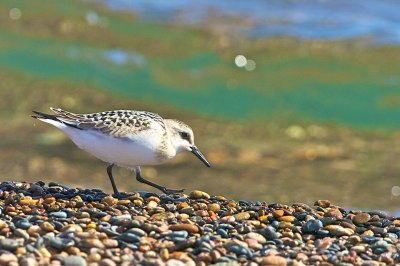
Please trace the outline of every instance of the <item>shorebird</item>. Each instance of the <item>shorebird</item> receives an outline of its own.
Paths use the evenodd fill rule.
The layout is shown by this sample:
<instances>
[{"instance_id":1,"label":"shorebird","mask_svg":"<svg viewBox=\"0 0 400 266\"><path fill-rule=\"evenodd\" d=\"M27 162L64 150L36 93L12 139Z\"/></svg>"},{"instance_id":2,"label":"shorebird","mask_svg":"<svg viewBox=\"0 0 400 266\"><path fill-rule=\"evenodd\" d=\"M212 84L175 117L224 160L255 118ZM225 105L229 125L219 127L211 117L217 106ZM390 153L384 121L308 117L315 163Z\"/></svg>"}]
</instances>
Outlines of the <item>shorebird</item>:
<instances>
[{"instance_id":1,"label":"shorebird","mask_svg":"<svg viewBox=\"0 0 400 266\"><path fill-rule=\"evenodd\" d=\"M32 117L53 125L61 130L79 147L103 161L108 163L107 171L114 193L119 194L112 172L113 166L116 165L128 168L135 172L137 180L158 189L167 194L183 192L183 189L170 189L152 182L142 177L140 166L162 164L173 158L179 153L183 151L189 151L199 158L208 168L210 165L206 158L194 144L194 135L192 129L187 125L179 120L171 119L163 119L159 114L144 111L124 110L107 111L103 112L86 114L79 114L73 113L57 108L50 108L55 114L48 114L36 111L32 111L37 115L32 115Z\"/></svg>"}]
</instances>

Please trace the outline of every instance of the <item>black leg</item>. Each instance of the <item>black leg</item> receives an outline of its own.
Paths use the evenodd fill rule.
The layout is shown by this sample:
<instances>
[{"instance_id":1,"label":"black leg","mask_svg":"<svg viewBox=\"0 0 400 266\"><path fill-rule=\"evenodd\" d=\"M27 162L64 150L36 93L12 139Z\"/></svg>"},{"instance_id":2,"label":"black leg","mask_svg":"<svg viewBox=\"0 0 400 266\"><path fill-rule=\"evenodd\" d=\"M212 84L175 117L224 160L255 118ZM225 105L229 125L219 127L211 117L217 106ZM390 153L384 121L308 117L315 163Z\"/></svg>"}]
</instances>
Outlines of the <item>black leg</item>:
<instances>
[{"instance_id":1,"label":"black leg","mask_svg":"<svg viewBox=\"0 0 400 266\"><path fill-rule=\"evenodd\" d=\"M184 189L174 190L176 189L169 189L163 186L161 186L146 179L141 176L141 172L140 167L135 167L136 177L137 181L144 183L160 190L166 194L180 193L184 191Z\"/></svg>"},{"instance_id":2,"label":"black leg","mask_svg":"<svg viewBox=\"0 0 400 266\"><path fill-rule=\"evenodd\" d=\"M113 188L114 194L119 195L119 193L115 183L115 181L112 174L112 169L114 165L115 164L110 164L107 168L107 172L111 182L111 184Z\"/></svg>"}]
</instances>

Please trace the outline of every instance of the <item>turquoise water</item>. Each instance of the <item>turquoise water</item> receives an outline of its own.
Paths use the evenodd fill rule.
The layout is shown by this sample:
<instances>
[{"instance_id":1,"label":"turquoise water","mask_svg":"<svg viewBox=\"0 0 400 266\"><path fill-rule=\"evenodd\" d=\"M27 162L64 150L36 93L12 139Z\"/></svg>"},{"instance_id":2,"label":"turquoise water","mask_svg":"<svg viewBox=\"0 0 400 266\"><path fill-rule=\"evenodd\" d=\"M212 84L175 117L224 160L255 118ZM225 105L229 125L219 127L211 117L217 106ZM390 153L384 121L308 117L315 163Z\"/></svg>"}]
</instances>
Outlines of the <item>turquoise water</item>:
<instances>
[{"instance_id":1,"label":"turquoise water","mask_svg":"<svg viewBox=\"0 0 400 266\"><path fill-rule=\"evenodd\" d=\"M378 128L400 128L400 68L396 75L372 79L366 70L359 66L355 67L350 62L346 63L310 61L306 59L293 59L278 63L258 62L258 68L251 72L239 69L234 65L233 60L227 60L210 51L201 51L185 57L171 59L148 57L138 51L90 46L86 44L21 36L8 32L1 32L5 44L0 51L0 67L11 69L34 75L37 79L59 79L92 84L111 92L130 96L135 99L150 101L156 104L167 104L206 115L216 115L224 118L239 119L261 118L267 121L282 114L319 121L339 123L359 127ZM325 73L335 73L335 71L353 72L356 77L348 80L307 77L297 80L288 76L287 80L269 82L268 77L283 70L294 73L310 66L315 66ZM172 81L167 78L175 72L182 73L172 77ZM237 81L233 87L228 83L233 79ZM389 99L395 99L390 105L384 103ZM168 77L159 78L159 72Z\"/></svg>"}]
</instances>

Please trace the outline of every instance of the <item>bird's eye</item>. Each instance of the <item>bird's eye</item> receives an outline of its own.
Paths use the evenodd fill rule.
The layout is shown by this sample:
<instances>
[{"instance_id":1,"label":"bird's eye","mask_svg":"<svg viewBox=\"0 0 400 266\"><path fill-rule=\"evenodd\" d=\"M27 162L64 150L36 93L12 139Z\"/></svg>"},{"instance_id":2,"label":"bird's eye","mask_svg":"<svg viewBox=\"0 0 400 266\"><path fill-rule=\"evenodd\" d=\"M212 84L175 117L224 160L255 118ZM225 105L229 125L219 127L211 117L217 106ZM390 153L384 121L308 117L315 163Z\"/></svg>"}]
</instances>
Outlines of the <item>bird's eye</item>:
<instances>
[{"instance_id":1,"label":"bird's eye","mask_svg":"<svg viewBox=\"0 0 400 266\"><path fill-rule=\"evenodd\" d=\"M182 139L184 139L188 140L189 138L189 134L186 132L180 132L180 135Z\"/></svg>"}]
</instances>

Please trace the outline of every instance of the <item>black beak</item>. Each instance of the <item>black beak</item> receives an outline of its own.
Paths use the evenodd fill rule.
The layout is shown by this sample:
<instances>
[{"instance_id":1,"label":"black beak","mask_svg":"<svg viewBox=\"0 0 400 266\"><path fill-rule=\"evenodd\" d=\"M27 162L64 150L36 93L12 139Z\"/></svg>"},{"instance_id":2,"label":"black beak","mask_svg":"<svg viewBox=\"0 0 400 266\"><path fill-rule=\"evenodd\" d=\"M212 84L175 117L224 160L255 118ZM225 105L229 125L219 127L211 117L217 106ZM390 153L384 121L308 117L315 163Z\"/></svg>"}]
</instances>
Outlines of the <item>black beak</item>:
<instances>
[{"instance_id":1,"label":"black beak","mask_svg":"<svg viewBox=\"0 0 400 266\"><path fill-rule=\"evenodd\" d=\"M195 145L191 146L191 152L203 162L207 167L211 167L210 163L209 163L205 157Z\"/></svg>"}]
</instances>

